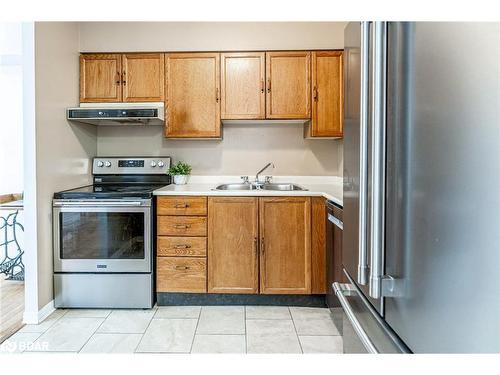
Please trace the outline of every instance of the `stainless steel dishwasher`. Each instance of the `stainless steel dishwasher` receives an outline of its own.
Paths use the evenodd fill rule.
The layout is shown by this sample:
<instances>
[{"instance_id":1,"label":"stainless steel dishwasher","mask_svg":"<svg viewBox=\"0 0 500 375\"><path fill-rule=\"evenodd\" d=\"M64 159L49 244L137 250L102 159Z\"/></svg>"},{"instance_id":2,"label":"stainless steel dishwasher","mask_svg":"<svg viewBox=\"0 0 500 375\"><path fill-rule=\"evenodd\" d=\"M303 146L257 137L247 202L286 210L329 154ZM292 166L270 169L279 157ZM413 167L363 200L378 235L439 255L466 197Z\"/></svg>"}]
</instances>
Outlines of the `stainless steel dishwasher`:
<instances>
[{"instance_id":1,"label":"stainless steel dishwasher","mask_svg":"<svg viewBox=\"0 0 500 375\"><path fill-rule=\"evenodd\" d=\"M326 235L327 235L326 243L327 281L327 294L326 298L327 304L330 308L340 307L340 303L332 288L332 284L335 282L344 282L345 277L342 271L342 247L343 225L343 210L340 206L331 201L327 201L326 219L327 225Z\"/></svg>"}]
</instances>

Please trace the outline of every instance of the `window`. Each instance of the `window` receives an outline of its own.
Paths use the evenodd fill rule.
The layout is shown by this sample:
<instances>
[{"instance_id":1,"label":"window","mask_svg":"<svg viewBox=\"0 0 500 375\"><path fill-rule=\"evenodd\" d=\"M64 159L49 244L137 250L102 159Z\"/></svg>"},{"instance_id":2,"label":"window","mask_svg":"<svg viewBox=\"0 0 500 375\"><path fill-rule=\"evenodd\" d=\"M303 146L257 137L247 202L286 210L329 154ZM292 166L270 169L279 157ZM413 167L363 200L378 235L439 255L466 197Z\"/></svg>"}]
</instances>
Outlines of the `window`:
<instances>
[{"instance_id":1,"label":"window","mask_svg":"<svg viewBox=\"0 0 500 375\"><path fill-rule=\"evenodd\" d=\"M0 195L15 193L21 193L23 189L23 48L22 23L0 23L0 108L1 112L0 123Z\"/></svg>"}]
</instances>

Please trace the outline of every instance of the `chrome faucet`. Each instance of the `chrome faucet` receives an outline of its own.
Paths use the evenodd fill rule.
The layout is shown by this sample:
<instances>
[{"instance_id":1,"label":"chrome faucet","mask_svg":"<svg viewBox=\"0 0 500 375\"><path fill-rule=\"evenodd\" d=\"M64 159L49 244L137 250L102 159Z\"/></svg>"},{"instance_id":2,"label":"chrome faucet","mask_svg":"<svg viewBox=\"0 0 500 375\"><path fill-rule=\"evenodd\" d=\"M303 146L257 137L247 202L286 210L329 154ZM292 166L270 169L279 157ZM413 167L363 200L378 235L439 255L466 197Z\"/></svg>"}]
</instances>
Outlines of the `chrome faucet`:
<instances>
[{"instance_id":1,"label":"chrome faucet","mask_svg":"<svg viewBox=\"0 0 500 375\"><path fill-rule=\"evenodd\" d=\"M271 165L274 170L275 166L272 162L269 162L269 163L256 173L255 179L255 183L259 183L259 175L263 172L269 167L270 167Z\"/></svg>"}]
</instances>

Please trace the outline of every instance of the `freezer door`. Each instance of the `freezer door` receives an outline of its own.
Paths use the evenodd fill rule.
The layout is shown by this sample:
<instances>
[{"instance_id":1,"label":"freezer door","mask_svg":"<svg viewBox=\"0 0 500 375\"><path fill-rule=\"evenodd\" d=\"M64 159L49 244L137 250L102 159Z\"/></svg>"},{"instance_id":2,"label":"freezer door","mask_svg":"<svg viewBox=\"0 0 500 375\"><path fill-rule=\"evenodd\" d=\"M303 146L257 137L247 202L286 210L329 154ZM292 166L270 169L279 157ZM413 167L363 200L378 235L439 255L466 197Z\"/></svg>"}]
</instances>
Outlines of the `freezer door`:
<instances>
[{"instance_id":1,"label":"freezer door","mask_svg":"<svg viewBox=\"0 0 500 375\"><path fill-rule=\"evenodd\" d=\"M386 273L394 278L394 297L385 297L385 320L414 353L485 352L500 352L500 161L500 23L420 23L390 23L388 42L388 96L386 236Z\"/></svg>"},{"instance_id":2,"label":"freezer door","mask_svg":"<svg viewBox=\"0 0 500 375\"><path fill-rule=\"evenodd\" d=\"M368 127L371 119L369 106L371 101L370 92L371 73L370 58L372 54L372 22L351 22L346 27L344 35L344 126L344 154L343 211L344 223L342 261L346 271L355 282L365 296L369 295L368 281L369 243L369 211L370 201L368 179L370 172L370 133ZM368 297L369 301L379 313L383 314L383 298L375 299Z\"/></svg>"}]
</instances>

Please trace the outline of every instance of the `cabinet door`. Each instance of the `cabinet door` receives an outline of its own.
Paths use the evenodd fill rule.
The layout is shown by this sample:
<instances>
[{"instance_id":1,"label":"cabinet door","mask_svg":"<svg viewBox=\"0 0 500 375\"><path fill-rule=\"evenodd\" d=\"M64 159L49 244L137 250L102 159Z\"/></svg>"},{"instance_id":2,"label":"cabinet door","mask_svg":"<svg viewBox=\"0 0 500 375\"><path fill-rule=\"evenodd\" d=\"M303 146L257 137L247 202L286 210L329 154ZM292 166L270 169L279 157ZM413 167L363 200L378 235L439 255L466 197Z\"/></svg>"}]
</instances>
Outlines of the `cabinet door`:
<instances>
[{"instance_id":1,"label":"cabinet door","mask_svg":"<svg viewBox=\"0 0 500 375\"><path fill-rule=\"evenodd\" d=\"M220 137L220 55L216 53L175 53L166 55L166 114L167 118L166 129L166 137L179 138L201 138Z\"/></svg>"},{"instance_id":2,"label":"cabinet door","mask_svg":"<svg viewBox=\"0 0 500 375\"><path fill-rule=\"evenodd\" d=\"M258 293L258 198L242 197L226 197L222 198L209 198L208 203L208 293L227 293L250 294Z\"/></svg>"},{"instance_id":3,"label":"cabinet door","mask_svg":"<svg viewBox=\"0 0 500 375\"><path fill-rule=\"evenodd\" d=\"M262 294L311 294L311 205L309 197L281 197L279 198L260 198L259 210L260 228L260 289Z\"/></svg>"},{"instance_id":4,"label":"cabinet door","mask_svg":"<svg viewBox=\"0 0 500 375\"><path fill-rule=\"evenodd\" d=\"M221 54L221 115L222 119L261 119L265 118L265 83L264 79L265 71L265 53L259 53L225 53Z\"/></svg>"},{"instance_id":5,"label":"cabinet door","mask_svg":"<svg viewBox=\"0 0 500 375\"><path fill-rule=\"evenodd\" d=\"M138 54L124 54L122 57L122 70L123 102L162 102L164 99L164 54L156 53Z\"/></svg>"},{"instance_id":6,"label":"cabinet door","mask_svg":"<svg viewBox=\"0 0 500 375\"><path fill-rule=\"evenodd\" d=\"M310 52L296 51L298 52L270 52L266 53L266 74L267 80L266 113L266 117L272 119L285 119L310 118L310 56Z\"/></svg>"},{"instance_id":7,"label":"cabinet door","mask_svg":"<svg viewBox=\"0 0 500 375\"><path fill-rule=\"evenodd\" d=\"M121 54L82 54L80 57L80 102L120 102L122 98L121 73Z\"/></svg>"},{"instance_id":8,"label":"cabinet door","mask_svg":"<svg viewBox=\"0 0 500 375\"><path fill-rule=\"evenodd\" d=\"M312 114L311 137L341 137L343 126L343 55L341 51L318 51L312 53Z\"/></svg>"},{"instance_id":9,"label":"cabinet door","mask_svg":"<svg viewBox=\"0 0 500 375\"><path fill-rule=\"evenodd\" d=\"M312 197L311 200L311 290L312 294L324 294L327 292L326 269L327 268L326 259L326 199L322 197Z\"/></svg>"}]
</instances>

